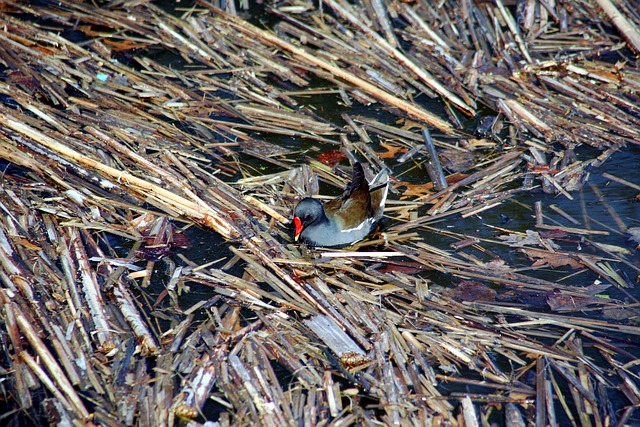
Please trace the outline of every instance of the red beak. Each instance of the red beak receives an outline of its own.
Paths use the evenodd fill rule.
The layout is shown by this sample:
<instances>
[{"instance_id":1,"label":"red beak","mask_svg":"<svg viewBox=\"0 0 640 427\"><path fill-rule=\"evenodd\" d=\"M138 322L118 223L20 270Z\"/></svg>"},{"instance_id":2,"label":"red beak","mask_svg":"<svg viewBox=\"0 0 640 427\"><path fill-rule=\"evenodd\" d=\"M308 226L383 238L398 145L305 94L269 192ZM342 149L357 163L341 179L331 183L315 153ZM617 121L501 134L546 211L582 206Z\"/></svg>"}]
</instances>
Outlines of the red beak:
<instances>
[{"instance_id":1,"label":"red beak","mask_svg":"<svg viewBox=\"0 0 640 427\"><path fill-rule=\"evenodd\" d=\"M301 218L296 217L293 219L295 227L294 241L298 241L300 235L304 228L300 219Z\"/></svg>"}]
</instances>

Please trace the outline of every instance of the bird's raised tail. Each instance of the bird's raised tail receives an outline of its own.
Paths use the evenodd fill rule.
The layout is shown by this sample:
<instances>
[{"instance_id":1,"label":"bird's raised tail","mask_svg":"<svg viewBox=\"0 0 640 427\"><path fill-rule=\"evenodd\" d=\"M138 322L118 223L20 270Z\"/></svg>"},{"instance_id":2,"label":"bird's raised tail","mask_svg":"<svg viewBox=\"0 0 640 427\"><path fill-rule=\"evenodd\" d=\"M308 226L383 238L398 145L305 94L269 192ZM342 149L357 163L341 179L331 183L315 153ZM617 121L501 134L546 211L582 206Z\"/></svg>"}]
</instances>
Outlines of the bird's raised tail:
<instances>
[{"instance_id":1,"label":"bird's raised tail","mask_svg":"<svg viewBox=\"0 0 640 427\"><path fill-rule=\"evenodd\" d=\"M366 179L362 165L357 161L353 166L352 180L348 190L345 194L344 199L356 199L361 201L366 207L368 215L373 216L375 209L371 203L370 186Z\"/></svg>"},{"instance_id":2,"label":"bird's raised tail","mask_svg":"<svg viewBox=\"0 0 640 427\"><path fill-rule=\"evenodd\" d=\"M388 192L389 176L389 170L384 167L373 179L369 185L369 190L371 199L372 213L373 218L377 221L382 218Z\"/></svg>"}]
</instances>

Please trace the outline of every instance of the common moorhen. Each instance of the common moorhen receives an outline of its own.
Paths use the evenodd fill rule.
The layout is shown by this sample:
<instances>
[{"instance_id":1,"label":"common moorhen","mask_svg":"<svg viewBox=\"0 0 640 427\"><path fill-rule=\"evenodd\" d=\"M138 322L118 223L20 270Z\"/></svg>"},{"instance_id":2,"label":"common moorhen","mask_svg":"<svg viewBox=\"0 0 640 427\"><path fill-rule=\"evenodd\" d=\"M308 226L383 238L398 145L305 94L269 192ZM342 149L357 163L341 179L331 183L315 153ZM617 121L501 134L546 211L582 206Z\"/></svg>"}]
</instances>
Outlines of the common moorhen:
<instances>
[{"instance_id":1,"label":"common moorhen","mask_svg":"<svg viewBox=\"0 0 640 427\"><path fill-rule=\"evenodd\" d=\"M354 163L352 181L344 195L324 204L317 200L309 197L302 199L294 209L295 241L299 240L310 246L335 247L347 246L364 238L372 232L379 221L382 217L388 190L388 174L386 170L381 171L369 184L366 180L363 169L360 163Z\"/></svg>"}]
</instances>

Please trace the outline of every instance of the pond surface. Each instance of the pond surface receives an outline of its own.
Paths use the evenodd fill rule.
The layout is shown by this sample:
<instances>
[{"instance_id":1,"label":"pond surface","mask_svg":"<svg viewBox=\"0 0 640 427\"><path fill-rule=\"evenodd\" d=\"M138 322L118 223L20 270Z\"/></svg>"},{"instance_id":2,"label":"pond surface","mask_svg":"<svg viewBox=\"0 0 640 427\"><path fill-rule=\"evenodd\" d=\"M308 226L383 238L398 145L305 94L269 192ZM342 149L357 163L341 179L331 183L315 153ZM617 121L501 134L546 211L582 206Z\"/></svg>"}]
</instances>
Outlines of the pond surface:
<instances>
[{"instance_id":1,"label":"pond surface","mask_svg":"<svg viewBox=\"0 0 640 427\"><path fill-rule=\"evenodd\" d=\"M464 238L473 237L488 240L481 245L487 252L476 254L485 261L493 257L502 259L509 265L527 269L531 263L524 255L496 238L507 233L524 233L528 230L536 231L534 204L541 203L544 225L594 230L598 234L578 236L574 235L557 241L563 250L575 252L602 254L601 249L593 247L593 243L613 246L612 250L629 251L625 258L630 264L613 263L615 269L623 275L631 286L636 283L640 267L639 251L634 249L638 243L631 240L626 228L640 226L640 190L615 180L610 177L620 178L636 186L640 185L640 146L632 145L616 153L601 166L589 169L587 179L582 189L568 193L569 197L559 193L546 194L535 179L531 189L518 192L498 206L463 219L460 215L452 215L415 230L425 242L445 250L453 251L451 245ZM393 117L377 105L345 107L340 104L335 95L314 95L304 98L305 105L311 105L320 116L340 126L344 125L341 114L374 118L382 122L386 116ZM265 134L255 136L292 151L293 155L283 157L292 166L303 164L309 159L315 159L324 152L339 149L340 146ZM191 230L190 235L195 245L184 255L200 264L229 256L226 246L218 237L204 230ZM417 184L430 182L424 166L424 153L420 152L407 162L399 163L396 158L383 160L396 179ZM271 173L283 170L269 162L242 155L240 160L256 170ZM563 284L585 286L597 278L590 272L563 278ZM577 147L576 154L577 159L594 157L595 150L590 147ZM530 274L551 280L559 278L557 272L542 269ZM321 193L325 195L339 195L343 190L321 183ZM376 153L383 153L387 150L375 142L371 145ZM438 101L429 101L428 105L435 111L442 110ZM425 215L430 203L417 210L420 215ZM389 206L398 198L398 193L389 195ZM521 187L523 180L514 180L513 188ZM634 288L628 291L629 296L640 297ZM387 228L395 225L391 219L384 223ZM482 162L482 155L475 161ZM435 139L443 137L436 134Z\"/></svg>"},{"instance_id":2,"label":"pond surface","mask_svg":"<svg viewBox=\"0 0 640 427\"><path fill-rule=\"evenodd\" d=\"M613 286L597 291L595 295L626 302L632 313L622 316L628 324L637 325L640 318L640 293L636 287L640 273L640 252L623 227L640 227L640 191L602 175L608 174L638 185L640 180L640 147L632 146L614 155L601 167L592 169L582 190L570 193L572 200L561 194L546 194L539 187L517 193L499 206L465 218L455 215L413 230L428 244L451 253L457 252L450 246L470 237L479 239L479 244L460 250L484 262L496 262L510 266L520 273L566 286L585 287L600 283L611 285L588 268L574 269L567 266L548 267L536 267L525 254L501 240L499 236L536 231L543 233L553 231L537 229L533 205L540 202L545 224L594 230L603 234L553 236L559 250L587 255L607 256L601 245L606 245L611 254L609 263L629 287L625 288ZM200 265L216 261L213 267L221 267L234 256L218 235L193 227L187 233L193 244L191 248L179 252L182 256ZM484 284L498 292L497 303L541 313L558 313L548 305L546 293L513 293L511 289L488 282ZM387 160L388 165L394 173L404 174L402 179L420 183L429 180L422 166L414 167L423 160L418 156L406 165ZM461 281L447 274L431 271L419 271L418 275L428 281L436 292L455 292ZM269 139L267 135L262 135L265 139L291 149L305 149L310 156L337 148L331 145L324 146L316 144L304 145L296 140ZM212 296L207 288L194 285L189 293L180 296L180 305L184 310ZM586 306L581 310L572 311L573 316L605 321L617 316L599 306L595 309ZM613 332L605 337L632 354L640 354L640 346L626 335ZM446 393L485 393L489 391L479 386L442 382L439 387ZM242 161L270 173L279 170L271 164L243 156ZM214 403L208 403L205 408L206 416L215 419L222 408ZM290 372L283 368L278 370L280 380L284 386L292 380ZM586 356L599 360L598 350L588 346L583 350ZM325 185L321 187L325 193L340 194L339 189ZM614 405L624 404L624 398L612 394ZM239 263L230 272L241 275L244 267ZM506 373L514 368L502 362L497 362ZM555 340L541 337L540 341L552 346ZM560 410L558 417L561 422L570 422ZM535 384L535 377L520 379L526 383ZM571 393L565 384L559 386L565 394ZM316 99L318 110L322 110L322 99ZM388 219L384 225L388 228L396 224ZM156 289L160 293L165 287L158 282ZM392 193L390 205L398 197ZM205 309L197 317L206 318ZM428 208L419 208L421 214ZM247 317L246 322L255 320Z\"/></svg>"},{"instance_id":3,"label":"pond surface","mask_svg":"<svg viewBox=\"0 0 640 427\"><path fill-rule=\"evenodd\" d=\"M611 285L595 290L593 295L627 302L628 313L616 319L618 314L586 306L570 315L597 320L615 319L636 326L640 318L640 293L637 286L640 275L640 252L636 248L640 242L631 240L627 229L640 226L640 147L632 144L615 154L599 167L590 169L588 177L582 189L567 195L544 193L536 179L531 189L515 192L513 196L499 205L472 216L450 215L412 230L426 243L454 255L457 251L485 263L495 262L496 267L506 265L523 274L564 286L585 288L597 284ZM528 232L547 233L557 246L556 251L604 257L622 282L611 283L587 267L573 268L567 265L553 265L554 260L548 258L546 265L539 265L520 250L515 242L500 238L511 235L524 235ZM345 125L342 114L367 117L398 126L391 121L397 118L376 105L343 105L337 93L328 93L323 95L297 96L301 104L311 107L318 115L340 127ZM187 232L193 246L178 252L181 256L199 265L215 262L212 267L221 267L233 257L228 245L217 235L192 227ZM261 133L254 136L293 152L278 159L292 165L300 165L340 146ZM548 304L547 296L523 293L513 296L508 288L487 282L483 284L497 291L499 302L509 306L519 306L541 314L558 312ZM407 162L398 163L396 158L384 159L396 179L422 185L430 180L423 166L424 154L420 153ZM432 289L445 293L456 289L461 284L459 279L444 273L424 270L415 273L430 283ZM205 287L193 286L190 292L180 296L180 307L188 308L211 296ZM238 160L266 174L283 170L272 163L241 154ZM627 336L613 334L608 338L618 338L621 347L633 354L640 354L640 346ZM418 98L417 102L446 118L442 103ZM596 150L590 147L576 147L575 154L578 159L595 157ZM464 385L442 384L447 391L480 392ZM535 203L540 205L545 228L536 227ZM477 244L459 249L452 246L468 238L477 238ZM324 184L320 187L322 194L337 195L341 189ZM555 226L591 231L586 233L557 233ZM465 131L472 134L479 121L476 117L465 124ZM375 140L371 147L377 154L387 151ZM165 286L158 281L151 290L160 294ZM585 355L598 358L596 349L586 348ZM220 409L211 403L207 408L207 413L214 414ZM242 274L242 264L231 268L231 273ZM475 160L480 163L484 156L491 156L491 150L480 154ZM389 218L384 225L389 229L398 223ZM430 205L417 209L418 215L425 215ZM284 368L280 373L283 384L289 374ZM389 206L398 200L398 194L391 194ZM513 189L522 186L522 178L513 182ZM180 257L173 257L173 262L182 263ZM627 185L613 178L623 179L632 185ZM198 314L204 318L207 313L204 309ZM442 135L434 134L438 140Z\"/></svg>"}]
</instances>

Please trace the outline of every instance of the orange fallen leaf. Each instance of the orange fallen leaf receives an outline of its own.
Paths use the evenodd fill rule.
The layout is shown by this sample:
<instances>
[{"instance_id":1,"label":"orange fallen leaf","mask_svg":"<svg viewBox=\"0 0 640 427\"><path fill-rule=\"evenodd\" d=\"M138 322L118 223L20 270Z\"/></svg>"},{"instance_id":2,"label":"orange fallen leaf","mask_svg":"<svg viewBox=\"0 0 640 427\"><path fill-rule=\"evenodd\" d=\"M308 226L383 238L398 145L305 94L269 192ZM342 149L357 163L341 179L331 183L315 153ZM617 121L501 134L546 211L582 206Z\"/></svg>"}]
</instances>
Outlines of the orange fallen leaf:
<instances>
[{"instance_id":1,"label":"orange fallen leaf","mask_svg":"<svg viewBox=\"0 0 640 427\"><path fill-rule=\"evenodd\" d=\"M387 151L383 153L378 153L378 154L381 159L394 158L397 153L403 153L407 152L407 149L401 147L397 147L389 144L383 143L381 141L380 145L386 149Z\"/></svg>"},{"instance_id":2,"label":"orange fallen leaf","mask_svg":"<svg viewBox=\"0 0 640 427\"><path fill-rule=\"evenodd\" d=\"M404 130L410 131L416 129L421 130L424 126L424 125L420 123L413 121L409 119L405 119L398 121L398 123L402 123L401 129Z\"/></svg>"},{"instance_id":3,"label":"orange fallen leaf","mask_svg":"<svg viewBox=\"0 0 640 427\"><path fill-rule=\"evenodd\" d=\"M19 238L18 237L17 242L18 243L26 249L28 250L35 251L42 250L42 247L39 246L30 242L28 239L24 238Z\"/></svg>"},{"instance_id":4,"label":"orange fallen leaf","mask_svg":"<svg viewBox=\"0 0 640 427\"><path fill-rule=\"evenodd\" d=\"M405 181L398 181L394 187L396 188L401 187L406 187L406 190L402 194L401 199L410 197L415 196L419 197L424 195L433 193L433 183L429 182L424 184L415 184Z\"/></svg>"}]
</instances>

